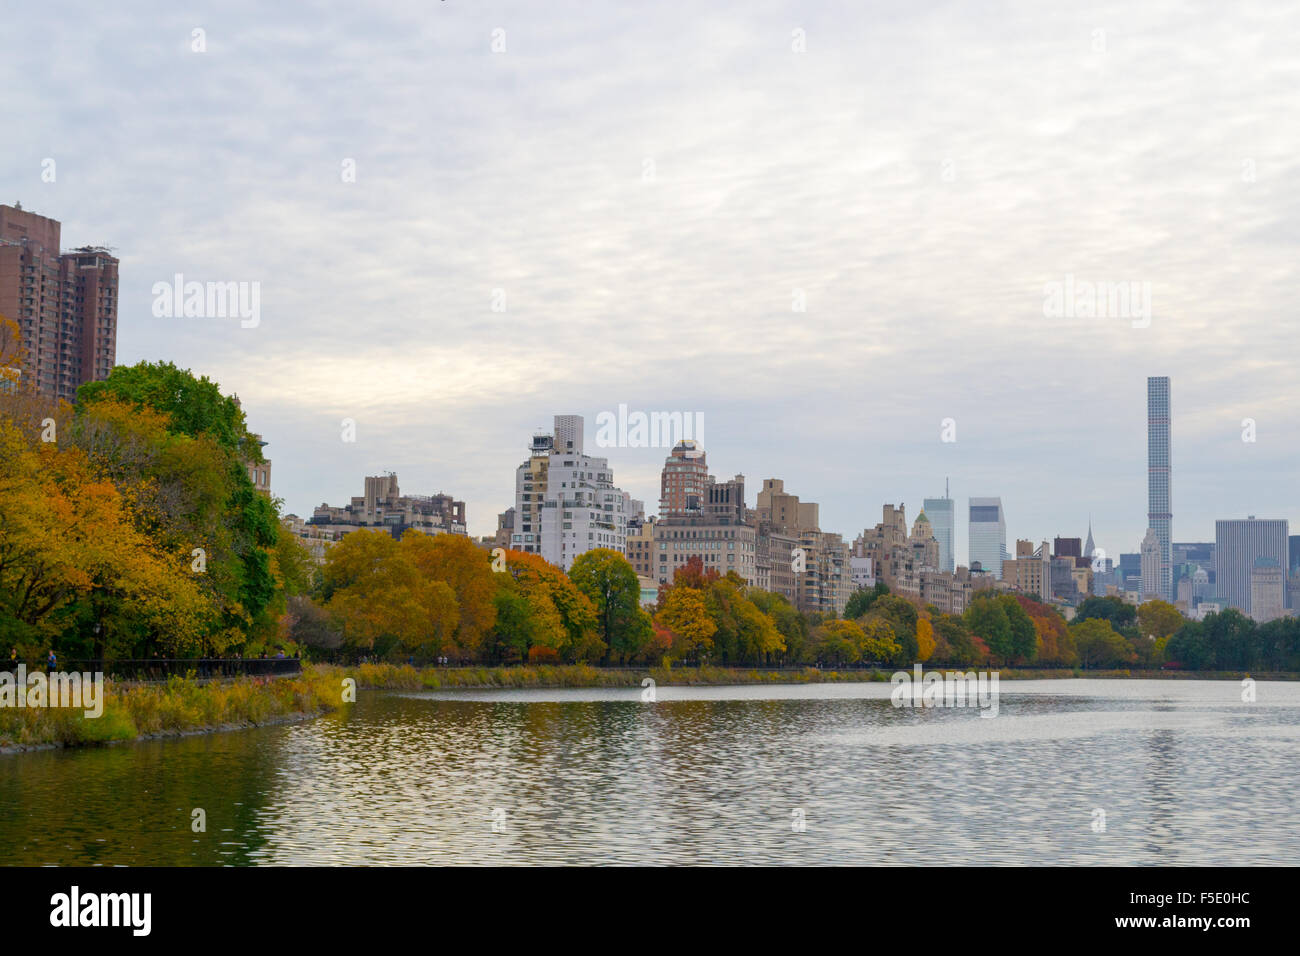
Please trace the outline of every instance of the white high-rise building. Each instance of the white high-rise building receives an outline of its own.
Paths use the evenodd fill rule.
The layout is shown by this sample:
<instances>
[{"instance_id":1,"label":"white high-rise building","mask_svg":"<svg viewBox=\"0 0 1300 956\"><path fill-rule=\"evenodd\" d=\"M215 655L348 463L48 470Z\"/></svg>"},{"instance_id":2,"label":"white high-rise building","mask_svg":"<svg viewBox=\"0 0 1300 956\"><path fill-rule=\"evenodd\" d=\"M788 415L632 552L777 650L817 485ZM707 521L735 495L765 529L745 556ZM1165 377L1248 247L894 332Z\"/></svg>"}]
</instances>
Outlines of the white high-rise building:
<instances>
[{"instance_id":1,"label":"white high-rise building","mask_svg":"<svg viewBox=\"0 0 1300 956\"><path fill-rule=\"evenodd\" d=\"M978 562L983 570L1001 580L1003 560L1007 559L1005 518L1000 497L971 497L969 501L968 549L971 566Z\"/></svg>"},{"instance_id":2,"label":"white high-rise building","mask_svg":"<svg viewBox=\"0 0 1300 956\"><path fill-rule=\"evenodd\" d=\"M598 548L607 548L623 553L626 549L627 522L632 506L629 494L615 487L607 459L588 456L583 451L583 420L580 415L555 416L554 435L534 435L528 460L518 467L516 481L515 527L511 535L511 549L535 553L567 571L579 554Z\"/></svg>"}]
</instances>

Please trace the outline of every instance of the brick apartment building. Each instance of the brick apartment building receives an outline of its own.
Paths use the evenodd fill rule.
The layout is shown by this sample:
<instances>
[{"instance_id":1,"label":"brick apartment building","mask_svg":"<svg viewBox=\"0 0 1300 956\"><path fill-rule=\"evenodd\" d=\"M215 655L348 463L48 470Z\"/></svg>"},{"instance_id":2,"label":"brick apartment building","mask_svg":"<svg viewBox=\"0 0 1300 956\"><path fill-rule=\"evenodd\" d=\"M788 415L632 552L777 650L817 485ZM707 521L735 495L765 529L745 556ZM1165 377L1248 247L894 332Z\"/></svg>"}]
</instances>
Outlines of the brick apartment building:
<instances>
[{"instance_id":1,"label":"brick apartment building","mask_svg":"<svg viewBox=\"0 0 1300 956\"><path fill-rule=\"evenodd\" d=\"M20 204L0 206L0 315L16 321L22 336L23 351L20 357L23 379L45 396L72 401L81 383L106 379L114 366L118 307L118 260L103 247L87 246L64 252L60 252L61 225L58 221L23 210Z\"/></svg>"}]
</instances>

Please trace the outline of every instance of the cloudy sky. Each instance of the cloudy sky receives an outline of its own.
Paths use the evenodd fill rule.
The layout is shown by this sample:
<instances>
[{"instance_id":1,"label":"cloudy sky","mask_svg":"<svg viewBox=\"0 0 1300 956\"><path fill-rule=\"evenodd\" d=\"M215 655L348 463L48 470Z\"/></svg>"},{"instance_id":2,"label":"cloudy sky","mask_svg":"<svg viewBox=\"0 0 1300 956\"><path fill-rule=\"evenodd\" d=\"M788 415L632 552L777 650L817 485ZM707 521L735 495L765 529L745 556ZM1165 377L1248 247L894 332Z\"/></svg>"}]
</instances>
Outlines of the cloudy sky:
<instances>
[{"instance_id":1,"label":"cloudy sky","mask_svg":"<svg viewBox=\"0 0 1300 956\"><path fill-rule=\"evenodd\" d=\"M1043 3L510 3L253 4L26 4L5 11L0 198L63 221L64 245L111 244L122 259L118 363L170 359L238 392L274 463L273 488L297 514L360 494L363 475L395 470L406 493L448 492L466 500L472 534L492 532L531 433L557 413L584 413L592 446L597 413L618 407L703 413L708 460L715 475L784 478L788 490L821 503L822 526L851 536L880 520L880 505L942 494L1003 496L1010 539L1084 534L1091 513L1097 543L1111 553L1136 550L1146 524L1145 376L1172 376L1174 540L1212 540L1214 517L1300 517L1297 501L1297 256L1300 246L1300 8L1293 3L1073 4L1050 12ZM260 282L260 324L243 329L238 319L155 317L153 285L181 273L187 280ZM1148 282L1152 318L1046 316L1048 283ZM655 504L663 449L610 449L617 482ZM342 420L356 421L356 442L342 442ZM1254 419L1256 442L1242 441L1244 418Z\"/></svg>"}]
</instances>

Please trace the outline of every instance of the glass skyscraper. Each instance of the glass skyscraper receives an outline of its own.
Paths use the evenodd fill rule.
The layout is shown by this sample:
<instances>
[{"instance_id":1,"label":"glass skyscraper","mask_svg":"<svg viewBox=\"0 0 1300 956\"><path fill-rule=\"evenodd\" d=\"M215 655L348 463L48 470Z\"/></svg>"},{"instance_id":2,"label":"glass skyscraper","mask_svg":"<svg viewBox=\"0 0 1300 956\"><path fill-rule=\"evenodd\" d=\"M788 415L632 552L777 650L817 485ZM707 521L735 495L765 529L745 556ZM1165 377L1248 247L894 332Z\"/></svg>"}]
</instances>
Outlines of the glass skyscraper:
<instances>
[{"instance_id":1,"label":"glass skyscraper","mask_svg":"<svg viewBox=\"0 0 1300 956\"><path fill-rule=\"evenodd\" d=\"M1170 379L1166 376L1154 376L1147 379L1148 441L1148 527L1154 531L1159 547L1160 562L1159 573L1159 593L1170 602L1176 600L1172 575L1172 558L1170 464Z\"/></svg>"},{"instance_id":2,"label":"glass skyscraper","mask_svg":"<svg viewBox=\"0 0 1300 956\"><path fill-rule=\"evenodd\" d=\"M972 566L978 561L984 570L990 572L998 579L1002 579L1002 561L1007 557L1005 520L1000 497L971 497L969 501L969 521L968 542L969 560Z\"/></svg>"},{"instance_id":3,"label":"glass skyscraper","mask_svg":"<svg viewBox=\"0 0 1300 956\"><path fill-rule=\"evenodd\" d=\"M924 498L924 511L931 525L932 532L939 545L939 563L941 571L953 572L955 568L955 502L945 495L943 499L933 498Z\"/></svg>"}]
</instances>

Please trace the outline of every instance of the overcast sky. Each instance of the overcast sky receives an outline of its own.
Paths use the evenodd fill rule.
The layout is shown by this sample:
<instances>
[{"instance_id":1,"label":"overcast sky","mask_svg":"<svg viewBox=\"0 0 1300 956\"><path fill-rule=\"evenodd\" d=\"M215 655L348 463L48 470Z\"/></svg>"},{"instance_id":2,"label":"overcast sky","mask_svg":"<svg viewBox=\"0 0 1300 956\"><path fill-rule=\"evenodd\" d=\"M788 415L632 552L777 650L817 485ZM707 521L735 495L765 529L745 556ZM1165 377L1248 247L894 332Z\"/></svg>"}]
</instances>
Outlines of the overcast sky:
<instances>
[{"instance_id":1,"label":"overcast sky","mask_svg":"<svg viewBox=\"0 0 1300 956\"><path fill-rule=\"evenodd\" d=\"M1297 254L1300 244L1300 10L1295 3L1120 3L1047 8L1043 3L510 3L280 4L12 4L2 20L0 198L63 221L64 246L108 243L122 259L118 364L169 358L238 393L274 464L273 488L298 515L361 493L363 475L396 470L404 493L448 492L466 500L471 534L489 534L512 495L530 434L560 412L586 415L590 451L598 412L618 407L703 413L709 466L718 476L784 477L788 490L821 504L822 527L852 536L880 520L881 505L942 495L946 475L959 502L959 560L965 560L965 498L1001 495L1010 540L1087 533L1111 554L1137 549L1146 525L1145 378L1172 376L1174 541L1212 539L1215 517L1285 517L1297 521ZM260 282L261 320L154 317L152 287L179 272L188 280ZM1045 290L1073 280L1149 283L1152 319L1047 317ZM665 449L609 449L617 484L654 507ZM356 442L342 442L342 419L356 420ZM1256 442L1242 442L1243 418L1255 419ZM956 442L941 441L943 419L954 419Z\"/></svg>"}]
</instances>

